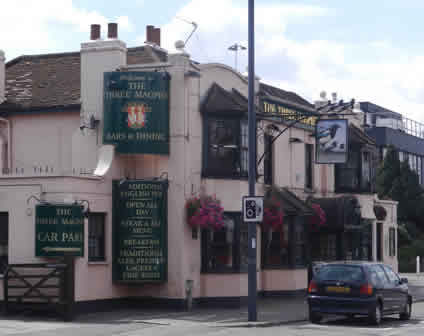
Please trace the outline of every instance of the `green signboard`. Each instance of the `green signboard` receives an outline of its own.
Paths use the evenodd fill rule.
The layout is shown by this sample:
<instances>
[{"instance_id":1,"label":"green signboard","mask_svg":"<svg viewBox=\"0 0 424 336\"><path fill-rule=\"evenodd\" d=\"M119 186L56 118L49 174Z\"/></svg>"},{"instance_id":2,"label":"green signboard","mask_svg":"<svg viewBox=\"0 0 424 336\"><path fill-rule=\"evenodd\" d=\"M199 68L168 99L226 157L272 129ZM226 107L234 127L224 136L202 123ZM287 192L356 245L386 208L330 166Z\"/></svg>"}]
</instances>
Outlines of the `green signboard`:
<instances>
[{"instance_id":1,"label":"green signboard","mask_svg":"<svg viewBox=\"0 0 424 336\"><path fill-rule=\"evenodd\" d=\"M116 145L116 151L120 153L136 153L169 154L169 74L165 72L106 72L104 76L104 118L103 143Z\"/></svg>"},{"instance_id":2,"label":"green signboard","mask_svg":"<svg viewBox=\"0 0 424 336\"><path fill-rule=\"evenodd\" d=\"M38 204L35 210L35 231L36 247L35 256L40 257L73 256L83 256L84 252L84 224L83 207L79 205L59 204Z\"/></svg>"},{"instance_id":3,"label":"green signboard","mask_svg":"<svg viewBox=\"0 0 424 336\"><path fill-rule=\"evenodd\" d=\"M162 282L167 281L167 182L162 181L128 180L124 182L113 181L113 236L114 240L113 257L113 282L126 283Z\"/></svg>"}]
</instances>

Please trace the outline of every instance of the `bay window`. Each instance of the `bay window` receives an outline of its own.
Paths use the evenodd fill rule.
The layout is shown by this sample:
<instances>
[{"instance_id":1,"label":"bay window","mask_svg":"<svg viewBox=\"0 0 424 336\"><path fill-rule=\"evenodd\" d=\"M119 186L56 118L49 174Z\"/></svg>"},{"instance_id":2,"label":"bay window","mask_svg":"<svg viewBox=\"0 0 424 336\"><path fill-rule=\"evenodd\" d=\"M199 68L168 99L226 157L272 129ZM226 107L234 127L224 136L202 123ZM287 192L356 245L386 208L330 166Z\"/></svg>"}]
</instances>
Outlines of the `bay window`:
<instances>
[{"instance_id":1,"label":"bay window","mask_svg":"<svg viewBox=\"0 0 424 336\"><path fill-rule=\"evenodd\" d=\"M202 174L204 177L231 178L247 178L248 168L248 133L247 120L241 119L211 117L209 116L204 118L205 125L204 130L204 149Z\"/></svg>"}]
</instances>

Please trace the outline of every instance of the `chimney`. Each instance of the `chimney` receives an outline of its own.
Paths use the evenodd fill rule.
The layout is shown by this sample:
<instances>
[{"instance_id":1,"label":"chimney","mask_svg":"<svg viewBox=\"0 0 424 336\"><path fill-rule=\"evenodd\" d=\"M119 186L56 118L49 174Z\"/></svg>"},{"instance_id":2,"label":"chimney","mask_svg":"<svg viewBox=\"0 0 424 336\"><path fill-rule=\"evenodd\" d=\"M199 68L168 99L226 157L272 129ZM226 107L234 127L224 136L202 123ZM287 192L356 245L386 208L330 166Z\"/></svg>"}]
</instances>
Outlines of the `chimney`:
<instances>
[{"instance_id":1,"label":"chimney","mask_svg":"<svg viewBox=\"0 0 424 336\"><path fill-rule=\"evenodd\" d=\"M90 34L90 40L99 40L100 38L100 34L101 28L99 24L93 24L91 25Z\"/></svg>"},{"instance_id":2,"label":"chimney","mask_svg":"<svg viewBox=\"0 0 424 336\"><path fill-rule=\"evenodd\" d=\"M337 94L338 93L334 92L332 94L332 102L333 104L337 103Z\"/></svg>"},{"instance_id":3,"label":"chimney","mask_svg":"<svg viewBox=\"0 0 424 336\"><path fill-rule=\"evenodd\" d=\"M116 23L108 23L108 35L107 35L109 39L117 39L118 37L118 24Z\"/></svg>"},{"instance_id":4,"label":"chimney","mask_svg":"<svg viewBox=\"0 0 424 336\"><path fill-rule=\"evenodd\" d=\"M5 99L5 58L4 53L1 49L0 51L0 105Z\"/></svg>"},{"instance_id":5,"label":"chimney","mask_svg":"<svg viewBox=\"0 0 424 336\"><path fill-rule=\"evenodd\" d=\"M161 43L161 30L160 28L156 28L152 25L148 25L147 27L146 25L146 43L148 43L156 45L160 47Z\"/></svg>"},{"instance_id":6,"label":"chimney","mask_svg":"<svg viewBox=\"0 0 424 336\"><path fill-rule=\"evenodd\" d=\"M150 43L151 41L152 43L152 38L154 27L155 26L149 25L147 26L146 27L146 42Z\"/></svg>"}]
</instances>

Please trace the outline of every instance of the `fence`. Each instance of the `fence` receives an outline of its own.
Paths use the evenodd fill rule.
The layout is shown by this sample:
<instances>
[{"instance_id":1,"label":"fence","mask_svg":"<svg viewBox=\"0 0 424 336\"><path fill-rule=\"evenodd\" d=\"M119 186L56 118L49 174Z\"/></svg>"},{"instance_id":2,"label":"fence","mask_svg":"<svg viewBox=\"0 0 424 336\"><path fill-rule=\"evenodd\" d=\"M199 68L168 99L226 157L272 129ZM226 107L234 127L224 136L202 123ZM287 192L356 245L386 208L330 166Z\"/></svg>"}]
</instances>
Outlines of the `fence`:
<instances>
[{"instance_id":1,"label":"fence","mask_svg":"<svg viewBox=\"0 0 424 336\"><path fill-rule=\"evenodd\" d=\"M53 310L60 314L67 321L72 320L73 316L74 294L74 266L73 259L69 259L62 263L52 264L47 263L33 264L10 264L7 268L4 274L4 312L7 314L13 311L32 310Z\"/></svg>"}]
</instances>

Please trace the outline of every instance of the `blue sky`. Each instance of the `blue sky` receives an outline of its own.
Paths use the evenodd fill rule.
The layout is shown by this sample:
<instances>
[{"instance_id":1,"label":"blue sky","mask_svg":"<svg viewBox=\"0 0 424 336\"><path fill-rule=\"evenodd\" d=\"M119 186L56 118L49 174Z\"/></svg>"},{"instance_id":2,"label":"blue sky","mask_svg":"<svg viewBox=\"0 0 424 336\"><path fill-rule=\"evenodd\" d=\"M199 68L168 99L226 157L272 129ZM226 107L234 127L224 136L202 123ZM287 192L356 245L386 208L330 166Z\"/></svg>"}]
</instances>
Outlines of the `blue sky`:
<instances>
[{"instance_id":1,"label":"blue sky","mask_svg":"<svg viewBox=\"0 0 424 336\"><path fill-rule=\"evenodd\" d=\"M424 1L412 0L347 1L337 0L256 0L256 73L265 82L298 93L310 101L318 99L320 91L337 92L339 97L348 100L370 101L406 115L411 118L424 122L424 82L424 49L422 41ZM195 60L202 62L220 62L234 66L234 54L226 49L235 42L247 45L247 0L157 0L108 1L104 0L32 0L10 1L3 0L0 15L0 49L5 50L7 61L23 54L37 54L80 50L80 43L88 40L90 23L102 23L102 34L106 34L106 22L119 22L119 37L130 46L142 45L145 39L145 26L149 24L161 27L163 46L172 52L175 40L186 38L192 29L191 25L177 18L181 17L198 24L197 30L187 45L187 50ZM247 65L247 52L241 52L239 56L238 69L243 73Z\"/></svg>"}]
</instances>

